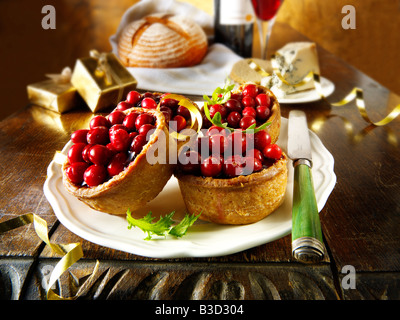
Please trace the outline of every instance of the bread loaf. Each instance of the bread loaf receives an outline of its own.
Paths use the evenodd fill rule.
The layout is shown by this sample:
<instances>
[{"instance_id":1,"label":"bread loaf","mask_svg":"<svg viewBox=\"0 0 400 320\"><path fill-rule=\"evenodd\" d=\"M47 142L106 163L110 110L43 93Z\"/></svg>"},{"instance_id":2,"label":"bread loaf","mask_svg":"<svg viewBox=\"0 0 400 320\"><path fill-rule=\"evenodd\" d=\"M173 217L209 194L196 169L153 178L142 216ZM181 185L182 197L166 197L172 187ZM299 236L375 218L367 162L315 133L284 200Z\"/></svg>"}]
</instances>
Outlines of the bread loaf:
<instances>
[{"instance_id":1,"label":"bread loaf","mask_svg":"<svg viewBox=\"0 0 400 320\"><path fill-rule=\"evenodd\" d=\"M124 28L118 41L118 51L120 59L125 66L130 67L165 68L180 67L186 67L195 65L201 62L205 55L208 49L207 38L202 28L196 23L185 17L168 14L154 14L135 21L129 24Z\"/></svg>"}]
</instances>

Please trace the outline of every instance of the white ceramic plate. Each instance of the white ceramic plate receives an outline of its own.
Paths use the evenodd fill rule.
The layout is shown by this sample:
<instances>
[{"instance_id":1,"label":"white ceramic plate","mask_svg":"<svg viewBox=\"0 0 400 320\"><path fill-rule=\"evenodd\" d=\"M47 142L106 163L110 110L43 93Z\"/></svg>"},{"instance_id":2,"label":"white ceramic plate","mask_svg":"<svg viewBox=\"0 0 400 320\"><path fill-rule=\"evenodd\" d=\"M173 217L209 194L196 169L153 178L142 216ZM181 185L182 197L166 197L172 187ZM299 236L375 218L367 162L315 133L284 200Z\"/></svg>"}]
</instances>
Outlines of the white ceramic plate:
<instances>
[{"instance_id":1,"label":"white ceramic plate","mask_svg":"<svg viewBox=\"0 0 400 320\"><path fill-rule=\"evenodd\" d=\"M300 103L306 103L311 102L318 101L322 98L321 97L318 92L314 89L313 90L309 90L288 95L287 97L283 98L278 98L279 103L295 104ZM335 89L335 85L329 80L323 77L320 77L321 82L321 86L322 92L325 97L327 97L333 93Z\"/></svg>"},{"instance_id":2,"label":"white ceramic plate","mask_svg":"<svg viewBox=\"0 0 400 320\"><path fill-rule=\"evenodd\" d=\"M178 239L169 236L148 241L144 240L146 235L138 228L127 229L128 224L124 216L117 216L93 210L68 193L63 187L61 165L52 160L48 168L46 181L44 185L44 193L60 222L72 232L89 241L104 246L143 256L158 258L207 257L231 254L257 246L280 238L290 233L292 225L291 215L293 180L293 171L291 161L288 165L289 175L285 201L276 211L264 219L256 223L242 226L235 226L219 225L198 220L189 230L186 235ZM315 134L310 131L313 161L313 167L312 171L317 202L319 210L323 208L336 182L336 177L333 170L334 160L332 156ZM176 210L174 217L182 216L185 212L185 208L176 179L172 177L160 194L143 208L141 213L146 214L151 210L153 214L164 215ZM281 132L278 143L285 151L287 144L287 119L282 118ZM69 141L61 152L66 154L71 144Z\"/></svg>"}]
</instances>

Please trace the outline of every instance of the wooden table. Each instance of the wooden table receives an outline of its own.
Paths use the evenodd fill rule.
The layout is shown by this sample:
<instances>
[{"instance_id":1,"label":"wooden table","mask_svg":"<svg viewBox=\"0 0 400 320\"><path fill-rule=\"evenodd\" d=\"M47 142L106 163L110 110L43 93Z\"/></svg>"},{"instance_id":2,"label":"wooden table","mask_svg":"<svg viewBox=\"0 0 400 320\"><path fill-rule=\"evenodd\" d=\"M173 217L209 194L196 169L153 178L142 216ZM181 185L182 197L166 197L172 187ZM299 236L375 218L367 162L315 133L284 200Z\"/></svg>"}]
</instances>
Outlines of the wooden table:
<instances>
[{"instance_id":1,"label":"wooden table","mask_svg":"<svg viewBox=\"0 0 400 320\"><path fill-rule=\"evenodd\" d=\"M290 105L282 104L282 115L287 118L289 110L298 109L306 111L310 128L316 133L335 159L336 186L320 214L325 243L328 254L324 261L318 264L306 265L294 261L291 255L291 239L289 235L275 241L232 255L211 258L159 259L147 258L100 246L78 237L59 223L43 193L46 170L56 150L61 150L74 130L87 124L92 115L84 108L60 116L36 106L31 105L0 122L0 223L29 211L47 220L52 243L82 242L84 257L72 266L58 281L59 293L65 297L74 295L92 271L97 259L100 264L94 283L82 298L89 299L280 299L400 299L400 171L398 167L400 163L400 118L383 127L372 127L361 118L354 103L341 107L333 107L323 100L314 103ZM27 225L0 235L0 299L45 299L45 283L51 269L60 259L37 237L33 225ZM400 99L372 79L323 49L318 47L323 75L335 83L336 91L327 99L332 102L340 100L356 86L364 89L368 113L373 120L380 120L399 103ZM305 40L303 36L286 25L277 23L271 38L271 53L290 41ZM350 266L356 275L355 288L346 287L348 271L344 266Z\"/></svg>"}]
</instances>

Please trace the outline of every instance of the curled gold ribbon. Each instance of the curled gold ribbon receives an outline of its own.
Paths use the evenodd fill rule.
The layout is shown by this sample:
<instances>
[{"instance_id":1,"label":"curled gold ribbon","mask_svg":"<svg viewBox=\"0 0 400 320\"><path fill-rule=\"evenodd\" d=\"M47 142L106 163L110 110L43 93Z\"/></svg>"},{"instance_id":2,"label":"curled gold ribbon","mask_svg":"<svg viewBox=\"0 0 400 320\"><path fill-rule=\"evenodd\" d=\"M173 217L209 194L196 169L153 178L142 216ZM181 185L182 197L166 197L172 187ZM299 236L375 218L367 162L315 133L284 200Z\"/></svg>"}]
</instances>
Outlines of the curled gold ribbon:
<instances>
[{"instance_id":1,"label":"curled gold ribbon","mask_svg":"<svg viewBox=\"0 0 400 320\"><path fill-rule=\"evenodd\" d=\"M199 132L202 126L202 116L200 111L189 99L184 96L176 94L167 94L161 99L159 105L158 103L157 109L159 110L161 105L161 101L165 100L166 99L174 99L179 101L178 104L185 107L190 111L191 119L191 124L189 129L192 129L195 125L197 122L197 128L196 132ZM186 135L175 132L170 133L170 135L174 138L178 140L184 140L191 137L188 135Z\"/></svg>"},{"instance_id":2,"label":"curled gold ribbon","mask_svg":"<svg viewBox=\"0 0 400 320\"><path fill-rule=\"evenodd\" d=\"M341 100L337 102L331 103L327 100L326 96L323 94L320 79L320 75L310 71L302 80L293 86L299 86L306 83L312 79L314 80L316 90L322 99L326 100L330 105L338 107L343 106L349 103L354 100L356 101L356 105L361 116L365 121L375 126L383 126L389 123L395 119L400 113L400 104L395 107L389 114L380 121L374 122L370 119L367 113L362 89L356 87L352 89L350 93ZM269 74L264 71L255 61L251 60L249 63L249 67L264 76ZM293 85L288 83L283 77L280 72L277 68L273 68L275 73L282 82L286 84ZM272 55L271 59L276 59L276 55Z\"/></svg>"},{"instance_id":3,"label":"curled gold ribbon","mask_svg":"<svg viewBox=\"0 0 400 320\"><path fill-rule=\"evenodd\" d=\"M60 276L73 264L83 256L82 248L80 243L60 244L51 243L48 236L47 228L47 221L32 213L27 213L0 223L0 234L28 224L33 222L35 230L40 239L48 245L54 253L64 256L56 265L52 272L47 288L46 296L48 300L72 300L77 297L64 298L55 293L51 288Z\"/></svg>"},{"instance_id":4,"label":"curled gold ribbon","mask_svg":"<svg viewBox=\"0 0 400 320\"><path fill-rule=\"evenodd\" d=\"M33 223L35 231L39 238L48 245L53 252L64 257L57 263L52 272L50 278L47 288L46 298L49 300L73 300L82 294L82 290L72 297L62 297L55 293L51 288L66 270L83 257L83 252L81 243L61 244L51 243L47 232L48 226L46 221L37 215L32 213L27 213L0 223L0 234L17 228L23 226ZM54 161L58 164L62 164L67 157L60 152L55 152ZM86 281L85 284L91 284L99 267L99 261L97 261L94 270L90 276Z\"/></svg>"}]
</instances>

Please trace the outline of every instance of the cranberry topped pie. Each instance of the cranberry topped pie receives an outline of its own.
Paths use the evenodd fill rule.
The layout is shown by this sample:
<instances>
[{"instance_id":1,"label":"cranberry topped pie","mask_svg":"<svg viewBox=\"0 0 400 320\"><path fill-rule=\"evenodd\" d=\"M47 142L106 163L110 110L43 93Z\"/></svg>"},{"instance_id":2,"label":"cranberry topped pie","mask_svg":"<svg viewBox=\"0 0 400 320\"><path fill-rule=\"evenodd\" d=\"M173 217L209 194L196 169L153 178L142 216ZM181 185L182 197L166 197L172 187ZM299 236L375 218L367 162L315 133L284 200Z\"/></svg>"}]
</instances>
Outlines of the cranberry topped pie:
<instances>
[{"instance_id":1,"label":"cranberry topped pie","mask_svg":"<svg viewBox=\"0 0 400 320\"><path fill-rule=\"evenodd\" d=\"M179 157L178 167L175 172L185 204L189 212L193 214L200 214L200 219L221 224L245 224L257 222L276 210L283 201L287 183L287 157L276 143L279 135L281 122L280 113L280 107L274 95L266 88L252 84L246 84L231 93L228 99L205 107L205 116L202 127L209 127L204 135L198 137L196 143L189 145L187 150L183 150ZM215 98L211 102L219 102Z\"/></svg>"},{"instance_id":2,"label":"cranberry topped pie","mask_svg":"<svg viewBox=\"0 0 400 320\"><path fill-rule=\"evenodd\" d=\"M89 129L76 130L71 136L72 145L68 152L67 159L62 167L64 185L68 191L94 209L114 214L125 214L128 208L132 211L141 207L158 195L172 175L174 165L169 163L170 135L169 120L174 120L174 130L178 132L187 127L191 116L189 111L179 105L177 100L168 98L157 93L149 93L141 94L136 91L131 91L127 96L126 100L119 103L115 110L107 116L98 115L92 118Z\"/></svg>"}]
</instances>

